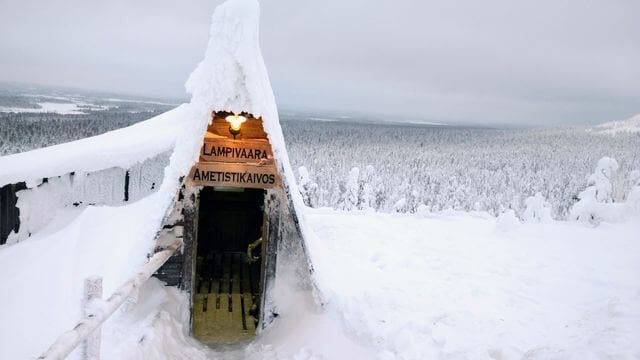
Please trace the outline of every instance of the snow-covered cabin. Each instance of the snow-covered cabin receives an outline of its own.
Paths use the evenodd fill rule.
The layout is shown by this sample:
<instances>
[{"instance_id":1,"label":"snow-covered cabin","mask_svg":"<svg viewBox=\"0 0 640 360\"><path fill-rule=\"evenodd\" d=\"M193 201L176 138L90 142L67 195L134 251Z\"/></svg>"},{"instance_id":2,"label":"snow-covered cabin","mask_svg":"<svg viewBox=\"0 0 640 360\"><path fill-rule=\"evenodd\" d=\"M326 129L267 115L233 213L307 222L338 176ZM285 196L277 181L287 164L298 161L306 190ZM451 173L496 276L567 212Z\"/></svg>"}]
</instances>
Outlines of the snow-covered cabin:
<instances>
[{"instance_id":1,"label":"snow-covered cabin","mask_svg":"<svg viewBox=\"0 0 640 360\"><path fill-rule=\"evenodd\" d=\"M94 268L105 277L106 289L112 288L145 259L140 254L150 254L166 245L172 239L182 237L184 246L155 274L169 285L179 287L191 295L192 334L205 343L228 343L250 337L270 322L278 313L270 291L275 280L278 256L304 256L304 246L296 210L302 203L288 159L274 98L258 43L259 6L256 0L230 0L218 7L213 16L209 43L203 60L188 79L186 86L192 97L191 101L153 119L95 137L0 158L0 244L24 241L33 236L63 232L64 237L112 250L116 253Z\"/></svg>"}]
</instances>

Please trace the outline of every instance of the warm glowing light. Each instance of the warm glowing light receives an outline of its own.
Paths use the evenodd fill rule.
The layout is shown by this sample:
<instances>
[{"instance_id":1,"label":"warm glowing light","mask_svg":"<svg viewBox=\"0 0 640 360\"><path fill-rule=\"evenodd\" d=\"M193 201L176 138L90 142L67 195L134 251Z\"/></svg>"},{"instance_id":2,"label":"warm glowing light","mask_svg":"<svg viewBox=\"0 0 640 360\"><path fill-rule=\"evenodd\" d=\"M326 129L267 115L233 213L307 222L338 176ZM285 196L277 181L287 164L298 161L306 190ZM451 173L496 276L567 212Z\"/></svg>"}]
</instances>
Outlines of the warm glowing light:
<instances>
[{"instance_id":1,"label":"warm glowing light","mask_svg":"<svg viewBox=\"0 0 640 360\"><path fill-rule=\"evenodd\" d=\"M239 115L230 115L226 117L226 121L230 124L230 129L234 132L239 132L241 127L242 123L246 122L247 118L243 116Z\"/></svg>"}]
</instances>

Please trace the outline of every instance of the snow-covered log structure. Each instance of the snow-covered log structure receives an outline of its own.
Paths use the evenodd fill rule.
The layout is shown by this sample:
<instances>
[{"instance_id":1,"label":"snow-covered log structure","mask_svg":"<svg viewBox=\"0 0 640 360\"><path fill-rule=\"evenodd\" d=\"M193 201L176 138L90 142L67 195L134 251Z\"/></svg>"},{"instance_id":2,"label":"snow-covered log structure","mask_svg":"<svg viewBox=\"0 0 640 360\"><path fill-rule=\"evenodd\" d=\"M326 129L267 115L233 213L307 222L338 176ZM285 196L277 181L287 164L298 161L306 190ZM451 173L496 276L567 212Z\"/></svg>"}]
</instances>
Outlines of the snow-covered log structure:
<instances>
[{"instance_id":1,"label":"snow-covered log structure","mask_svg":"<svg viewBox=\"0 0 640 360\"><path fill-rule=\"evenodd\" d=\"M0 158L0 244L20 242L43 231L55 232L78 220L106 223L114 221L97 236L106 239L131 234L122 244L142 244L151 253L160 249L179 232L184 241L184 248L166 263L156 275L170 285L179 287L190 294L193 335L206 343L227 343L247 338L266 326L278 314L271 292L276 273L278 250L295 251L311 269L305 255L297 209L303 204L296 186L286 150L274 98L258 42L259 6L256 0L230 0L217 8L212 19L210 39L204 58L188 79L186 86L192 97L191 101L153 119L122 129L91 138ZM108 213L128 214L126 224L116 223L118 217L104 217ZM68 233L82 241L83 231Z\"/></svg>"}]
</instances>

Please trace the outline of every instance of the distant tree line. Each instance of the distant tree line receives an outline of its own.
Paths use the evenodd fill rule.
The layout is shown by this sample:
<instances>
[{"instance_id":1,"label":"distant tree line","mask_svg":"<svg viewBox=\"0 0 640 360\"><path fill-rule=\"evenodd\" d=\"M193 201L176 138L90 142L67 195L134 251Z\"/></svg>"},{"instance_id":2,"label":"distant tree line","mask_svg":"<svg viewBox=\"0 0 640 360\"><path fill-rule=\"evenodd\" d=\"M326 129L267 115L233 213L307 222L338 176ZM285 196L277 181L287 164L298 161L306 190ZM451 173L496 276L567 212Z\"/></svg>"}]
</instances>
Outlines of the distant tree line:
<instances>
[{"instance_id":1,"label":"distant tree line","mask_svg":"<svg viewBox=\"0 0 640 360\"><path fill-rule=\"evenodd\" d=\"M0 113L0 156L16 153L76 140L87 137L98 135L113 130L131 125L140 121L148 119L160 113L160 111L130 112L110 110L108 111L94 111L87 114L75 115L64 115L52 113Z\"/></svg>"},{"instance_id":2,"label":"distant tree line","mask_svg":"<svg viewBox=\"0 0 640 360\"><path fill-rule=\"evenodd\" d=\"M369 209L388 212L442 211L449 209L467 211L487 211L495 216L511 208L521 218L531 215L525 213L528 203L548 202L550 215L559 219L568 218L571 208L579 199L579 195L587 186L594 167L602 157L609 156L617 160L619 168L612 180L611 201L624 201L633 184L632 171L640 168L640 134L620 134L614 137L591 133L582 128L548 129L497 129L365 124L338 122L283 121L283 127L292 163L298 171L298 178L303 196L308 205L314 207L326 206L341 209Z\"/></svg>"},{"instance_id":3,"label":"distant tree line","mask_svg":"<svg viewBox=\"0 0 640 360\"><path fill-rule=\"evenodd\" d=\"M604 156L615 159L617 167L607 178L612 187L607 196L614 202L623 202L637 181L640 165L640 134L620 134L613 136L591 133L582 128L542 129L498 129L376 124L349 122L295 121L283 120L282 125L292 164L297 171L299 185L305 201L309 206L411 213L442 210L483 211L496 215L511 209L520 218L569 218L572 207L579 201L588 198L583 191L594 183L594 168ZM128 126L156 115L162 110L142 112L119 111L111 109L80 115L68 115L33 113L0 113L0 156L75 140Z\"/></svg>"}]
</instances>

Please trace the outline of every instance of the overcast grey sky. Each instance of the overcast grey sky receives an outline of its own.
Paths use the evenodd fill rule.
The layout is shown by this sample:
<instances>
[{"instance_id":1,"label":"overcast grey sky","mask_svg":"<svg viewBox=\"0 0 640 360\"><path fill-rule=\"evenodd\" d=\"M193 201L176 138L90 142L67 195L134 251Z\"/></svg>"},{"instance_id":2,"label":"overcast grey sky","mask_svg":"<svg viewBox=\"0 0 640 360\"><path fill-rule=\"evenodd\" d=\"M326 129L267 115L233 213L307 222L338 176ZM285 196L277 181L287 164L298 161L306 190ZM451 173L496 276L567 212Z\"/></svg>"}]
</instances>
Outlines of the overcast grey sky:
<instances>
[{"instance_id":1,"label":"overcast grey sky","mask_svg":"<svg viewBox=\"0 0 640 360\"><path fill-rule=\"evenodd\" d=\"M400 117L446 122L497 123L550 125L592 123L625 118L640 112L640 0L461 0L455 1L399 0L378 1L372 0L262 0L261 40L263 52L279 106L290 109L396 114ZM0 80L42 83L165 97L186 97L183 85L188 75L203 56L208 36L210 15L220 1L128 0L0 0Z\"/></svg>"}]
</instances>

